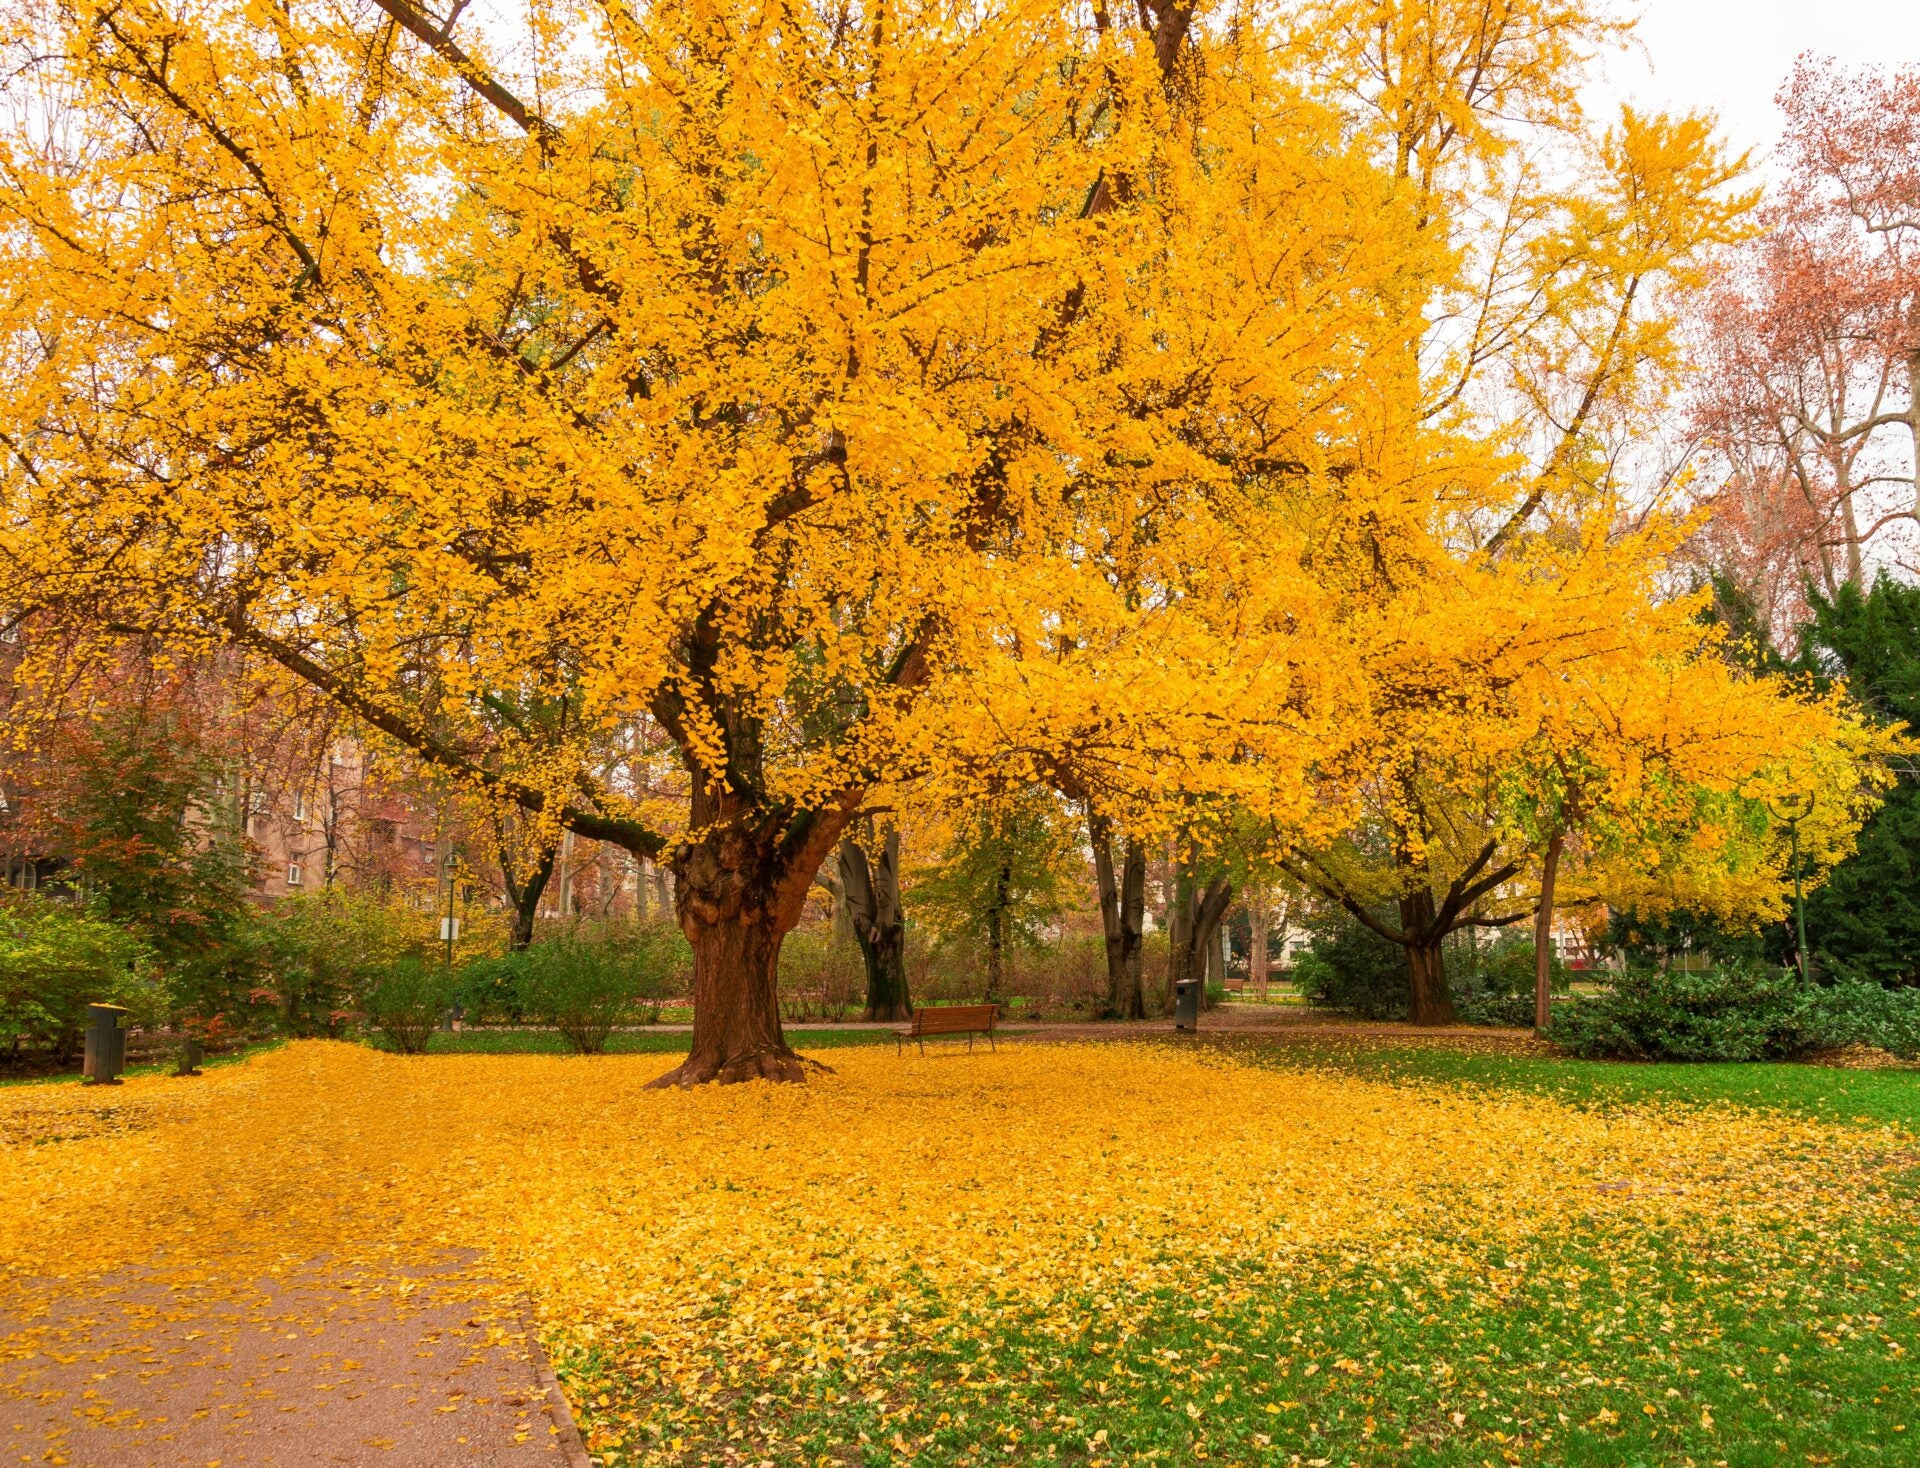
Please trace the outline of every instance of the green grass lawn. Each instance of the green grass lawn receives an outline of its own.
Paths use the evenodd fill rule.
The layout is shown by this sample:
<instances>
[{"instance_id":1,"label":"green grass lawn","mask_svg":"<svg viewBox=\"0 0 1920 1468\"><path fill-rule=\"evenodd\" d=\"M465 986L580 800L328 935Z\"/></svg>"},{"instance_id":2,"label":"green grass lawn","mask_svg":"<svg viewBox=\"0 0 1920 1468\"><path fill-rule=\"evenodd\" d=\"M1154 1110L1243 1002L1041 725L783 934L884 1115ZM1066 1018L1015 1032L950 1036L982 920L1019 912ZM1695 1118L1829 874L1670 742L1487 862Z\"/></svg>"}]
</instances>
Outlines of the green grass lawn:
<instances>
[{"instance_id":1,"label":"green grass lawn","mask_svg":"<svg viewBox=\"0 0 1920 1468\"><path fill-rule=\"evenodd\" d=\"M785 1463L1185 1463L1490 1465L1529 1463L1618 1468L1766 1468L1786 1463L1920 1464L1920 1141L1891 1168L1859 1179L1856 1207L1714 1231L1675 1231L1630 1214L1572 1217L1512 1256L1461 1231L1457 1266L1443 1273L1410 1269L1385 1252L1337 1253L1306 1268L1250 1257L1211 1279L1237 1304L1205 1311L1178 1287L1084 1302L1085 1330L1066 1339L1012 1298L991 1318L950 1318L920 1344L907 1396L868 1393L858 1361L771 1372L716 1356L712 1372L739 1408L739 1428L778 1417ZM1920 1074L1777 1065L1619 1065L1298 1042L1264 1047L1264 1061L1410 1083L1540 1093L1580 1108L1737 1105L1834 1123L1920 1130ZM673 1419L676 1388L591 1347L562 1357L561 1375L594 1422ZM610 1463L699 1462L719 1438L701 1433L706 1449L639 1437ZM1009 1143L1008 1166L1046 1143L1040 1117ZM940 1318L947 1307L934 1291L898 1303L919 1318Z\"/></svg>"},{"instance_id":2,"label":"green grass lawn","mask_svg":"<svg viewBox=\"0 0 1920 1468\"><path fill-rule=\"evenodd\" d=\"M1615 1107L1638 1104L1731 1105L1788 1112L1834 1123L1895 1125L1920 1132L1920 1070L1849 1070L1794 1063L1700 1064L1616 1062L1468 1053L1425 1047L1398 1047L1327 1041L1302 1041L1281 1045L1247 1045L1248 1051L1279 1063L1333 1067L1376 1079L1420 1081L1524 1091L1582 1107Z\"/></svg>"}]
</instances>

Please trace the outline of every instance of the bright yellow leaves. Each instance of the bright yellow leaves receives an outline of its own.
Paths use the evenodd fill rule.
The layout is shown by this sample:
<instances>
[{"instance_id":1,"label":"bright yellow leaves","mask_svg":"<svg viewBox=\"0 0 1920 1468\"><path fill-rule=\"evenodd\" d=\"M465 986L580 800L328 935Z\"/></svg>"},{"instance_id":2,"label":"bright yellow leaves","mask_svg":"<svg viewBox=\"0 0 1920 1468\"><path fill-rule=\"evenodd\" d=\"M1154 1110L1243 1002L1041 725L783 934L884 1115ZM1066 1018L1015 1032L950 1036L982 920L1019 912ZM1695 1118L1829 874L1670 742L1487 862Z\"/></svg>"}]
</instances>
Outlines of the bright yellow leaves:
<instances>
[{"instance_id":1,"label":"bright yellow leaves","mask_svg":"<svg viewBox=\"0 0 1920 1468\"><path fill-rule=\"evenodd\" d=\"M1477 1247L1497 1243L1512 1267L1537 1239L1589 1215L1706 1230L1725 1248L1748 1230L1845 1206L1845 1179L1912 1144L1898 1136L1737 1112L1577 1111L1540 1099L1373 1083L1136 1047L1029 1045L991 1054L896 1057L890 1048L830 1051L837 1073L804 1087L745 1086L664 1093L641 1090L660 1058L456 1057L411 1060L328 1042L304 1042L194 1081L141 1077L110 1093L67 1087L0 1091L9 1144L0 1171L0 1258L10 1275L65 1277L69 1291L124 1263L237 1279L327 1259L405 1262L451 1247L482 1249L475 1271L532 1294L551 1340L618 1350L628 1370L674 1386L695 1430L726 1394L715 1359L831 1366L884 1393L926 1331L990 1328L1007 1306L1063 1340L1079 1336L1089 1311L1115 1322L1153 1291L1176 1289L1199 1311L1243 1298L1226 1265L1256 1255L1311 1281L1357 1257L1418 1270L1430 1289L1475 1276ZM112 1138L80 1132L135 1117Z\"/></svg>"}]
</instances>

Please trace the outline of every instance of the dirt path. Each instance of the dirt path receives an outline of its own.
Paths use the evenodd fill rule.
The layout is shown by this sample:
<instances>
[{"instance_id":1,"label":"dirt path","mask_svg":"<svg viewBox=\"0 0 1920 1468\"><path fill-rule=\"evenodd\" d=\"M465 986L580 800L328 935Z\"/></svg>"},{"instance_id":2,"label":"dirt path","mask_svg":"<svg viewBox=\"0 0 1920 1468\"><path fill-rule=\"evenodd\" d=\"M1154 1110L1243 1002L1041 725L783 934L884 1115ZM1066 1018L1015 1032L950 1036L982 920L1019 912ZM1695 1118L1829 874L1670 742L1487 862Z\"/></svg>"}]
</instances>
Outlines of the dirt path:
<instances>
[{"instance_id":1,"label":"dirt path","mask_svg":"<svg viewBox=\"0 0 1920 1468\"><path fill-rule=\"evenodd\" d=\"M51 1282L15 1281L0 1299L0 1462L67 1464L80 1468L243 1468L378 1464L396 1468L483 1465L487 1468L583 1468L587 1461L564 1402L523 1315L502 1312L450 1259L440 1267L381 1277L311 1270L213 1287L197 1269L179 1278L127 1270L72 1293Z\"/></svg>"}]
</instances>

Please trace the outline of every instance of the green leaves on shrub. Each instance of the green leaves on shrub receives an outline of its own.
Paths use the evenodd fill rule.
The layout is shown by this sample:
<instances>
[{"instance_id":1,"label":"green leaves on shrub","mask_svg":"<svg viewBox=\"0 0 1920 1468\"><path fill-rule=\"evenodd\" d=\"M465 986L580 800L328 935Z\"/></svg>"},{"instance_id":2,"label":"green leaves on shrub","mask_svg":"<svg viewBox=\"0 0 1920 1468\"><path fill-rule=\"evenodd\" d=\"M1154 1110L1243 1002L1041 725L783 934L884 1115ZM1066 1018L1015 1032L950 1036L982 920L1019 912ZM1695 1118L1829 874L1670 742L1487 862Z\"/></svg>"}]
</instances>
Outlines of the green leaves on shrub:
<instances>
[{"instance_id":1,"label":"green leaves on shrub","mask_svg":"<svg viewBox=\"0 0 1920 1468\"><path fill-rule=\"evenodd\" d=\"M1631 970L1617 977L1607 993L1556 1008L1548 1038L1582 1057L1691 1061L1742 1061L1789 1058L1852 1044L1869 1045L1905 1057L1920 1055L1920 990L1890 990L1849 977L1827 986L1806 986L1795 970L1729 963L1707 971Z\"/></svg>"},{"instance_id":2,"label":"green leaves on shrub","mask_svg":"<svg viewBox=\"0 0 1920 1468\"><path fill-rule=\"evenodd\" d=\"M122 926L99 918L75 903L31 896L0 899L0 1042L10 1060L27 1050L44 1050L63 1063L80 1054L90 1002L127 1005L143 1023L156 1018L162 1005L145 946Z\"/></svg>"},{"instance_id":3,"label":"green leaves on shrub","mask_svg":"<svg viewBox=\"0 0 1920 1468\"><path fill-rule=\"evenodd\" d=\"M613 1028L656 1017L660 1002L673 990L673 977L691 958L679 929L665 925L637 926L611 924L581 925L546 937L504 961L514 975L519 1006L526 1016L556 1028L578 1054L601 1054Z\"/></svg>"},{"instance_id":4,"label":"green leaves on shrub","mask_svg":"<svg viewBox=\"0 0 1920 1468\"><path fill-rule=\"evenodd\" d=\"M417 955L405 955L390 960L366 980L361 1002L369 1023L403 1054L424 1054L433 1031L453 1004L456 981L454 973L433 960Z\"/></svg>"}]
</instances>

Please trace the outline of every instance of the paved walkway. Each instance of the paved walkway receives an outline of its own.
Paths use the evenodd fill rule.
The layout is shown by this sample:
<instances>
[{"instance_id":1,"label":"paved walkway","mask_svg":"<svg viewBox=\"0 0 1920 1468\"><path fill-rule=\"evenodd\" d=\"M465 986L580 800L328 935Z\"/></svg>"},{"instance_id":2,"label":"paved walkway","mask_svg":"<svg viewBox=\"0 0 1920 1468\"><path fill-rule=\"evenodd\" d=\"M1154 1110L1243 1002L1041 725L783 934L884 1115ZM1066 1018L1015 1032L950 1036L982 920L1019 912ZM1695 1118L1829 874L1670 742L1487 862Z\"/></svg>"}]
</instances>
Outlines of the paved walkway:
<instances>
[{"instance_id":1,"label":"paved walkway","mask_svg":"<svg viewBox=\"0 0 1920 1468\"><path fill-rule=\"evenodd\" d=\"M319 1465L384 1465L389 1468L483 1465L487 1468L583 1468L588 1461L540 1347L517 1308L503 1312L450 1258L437 1267L382 1277L313 1272L217 1288L132 1271L89 1284L82 1295L16 1280L0 1301L0 1463L69 1464L79 1468L315 1468Z\"/></svg>"}]
</instances>

